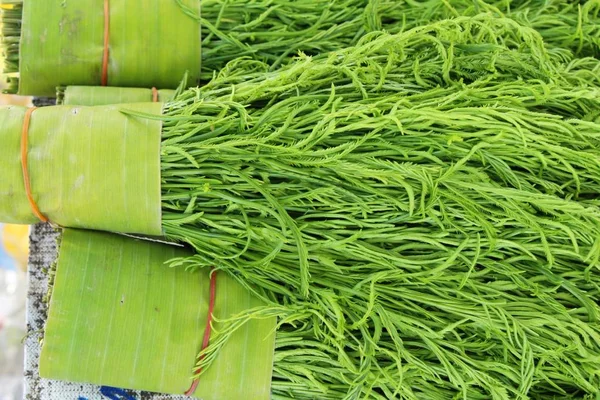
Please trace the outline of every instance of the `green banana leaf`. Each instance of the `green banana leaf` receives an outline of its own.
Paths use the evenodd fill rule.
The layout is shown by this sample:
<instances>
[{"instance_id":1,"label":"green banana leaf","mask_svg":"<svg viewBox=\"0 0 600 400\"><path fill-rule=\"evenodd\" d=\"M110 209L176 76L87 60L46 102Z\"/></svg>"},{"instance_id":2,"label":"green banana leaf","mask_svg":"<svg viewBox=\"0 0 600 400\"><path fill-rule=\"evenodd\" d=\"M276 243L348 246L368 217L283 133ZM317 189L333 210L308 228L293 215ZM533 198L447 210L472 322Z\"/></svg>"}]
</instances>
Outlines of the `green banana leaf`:
<instances>
[{"instance_id":1,"label":"green banana leaf","mask_svg":"<svg viewBox=\"0 0 600 400\"><path fill-rule=\"evenodd\" d=\"M51 221L64 227L83 228L155 235L162 234L161 222L160 149L161 123L147 118L139 118L122 114L120 106L80 107L73 106L41 107L32 114L28 134L28 167L33 197L39 209ZM38 221L26 196L20 152L23 123L26 107L0 107L0 221L19 224L30 224ZM161 114L162 103L127 104L126 109L152 114Z\"/></svg>"},{"instance_id":2,"label":"green banana leaf","mask_svg":"<svg viewBox=\"0 0 600 400\"><path fill-rule=\"evenodd\" d=\"M175 394L182 394L190 387L197 354L200 349L208 316L209 286L210 277L207 269L191 274L182 269L165 267L165 262L175 257L190 255L185 249L165 244L145 241L108 233L66 229L62 239L40 361L40 376L48 378ZM275 318L252 320L238 329L217 355L216 359L200 378L195 397L206 400L256 400L269 399L273 364ZM214 315L217 321L263 304L226 274L218 272ZM213 327L218 330L221 324L216 322Z\"/></svg>"},{"instance_id":3,"label":"green banana leaf","mask_svg":"<svg viewBox=\"0 0 600 400\"><path fill-rule=\"evenodd\" d=\"M153 99L153 89L92 86L70 86L64 89L59 89L57 98L60 104L71 105L92 106L128 103L151 102ZM163 89L158 91L158 101L163 103L172 99L175 94L175 90Z\"/></svg>"},{"instance_id":4,"label":"green banana leaf","mask_svg":"<svg viewBox=\"0 0 600 400\"><path fill-rule=\"evenodd\" d=\"M176 88L187 70L191 82L198 81L201 67L201 26L199 21L185 14L178 2L161 0L112 0L110 4L110 24L108 86ZM19 93L23 95L53 96L57 85L99 85L101 81L104 47L104 2L100 0L61 1L57 0L28 0L23 2L23 12L20 51L20 70ZM200 0L177 0L189 9L200 11Z\"/></svg>"}]
</instances>

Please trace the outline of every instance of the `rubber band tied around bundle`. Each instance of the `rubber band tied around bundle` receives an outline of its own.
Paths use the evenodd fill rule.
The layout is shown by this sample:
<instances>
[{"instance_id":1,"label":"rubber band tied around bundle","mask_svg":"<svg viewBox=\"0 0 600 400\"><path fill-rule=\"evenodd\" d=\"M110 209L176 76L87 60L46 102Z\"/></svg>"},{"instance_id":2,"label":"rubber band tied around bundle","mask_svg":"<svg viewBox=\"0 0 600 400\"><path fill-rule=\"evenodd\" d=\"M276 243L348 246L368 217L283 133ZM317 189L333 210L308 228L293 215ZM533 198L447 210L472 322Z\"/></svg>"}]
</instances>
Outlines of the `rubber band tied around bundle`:
<instances>
[{"instance_id":1,"label":"rubber band tied around bundle","mask_svg":"<svg viewBox=\"0 0 600 400\"><path fill-rule=\"evenodd\" d=\"M212 331L212 324L214 317L214 313L216 293L217 275L217 271L213 269L210 274L210 287L209 304L207 322L205 330L202 344L201 351L203 351L207 348L209 344ZM194 394L199 384L199 378L195 378L191 386L185 393L186 396L190 396ZM202 373L202 368L200 368L195 371L196 375ZM205 355L201 355L200 361L204 359Z\"/></svg>"},{"instance_id":2,"label":"rubber band tied around bundle","mask_svg":"<svg viewBox=\"0 0 600 400\"><path fill-rule=\"evenodd\" d=\"M110 24L110 4L109 0L104 0L104 44L102 64L102 73L101 82L102 86L108 86L108 75L109 53Z\"/></svg>"},{"instance_id":3,"label":"rubber band tied around bundle","mask_svg":"<svg viewBox=\"0 0 600 400\"><path fill-rule=\"evenodd\" d=\"M21 162L26 195L33 212L39 220L45 223L49 222L49 220L40 210L33 196L31 188L31 183L28 166L28 136L31 117L36 108L32 107L27 110L24 117L21 140Z\"/></svg>"}]
</instances>

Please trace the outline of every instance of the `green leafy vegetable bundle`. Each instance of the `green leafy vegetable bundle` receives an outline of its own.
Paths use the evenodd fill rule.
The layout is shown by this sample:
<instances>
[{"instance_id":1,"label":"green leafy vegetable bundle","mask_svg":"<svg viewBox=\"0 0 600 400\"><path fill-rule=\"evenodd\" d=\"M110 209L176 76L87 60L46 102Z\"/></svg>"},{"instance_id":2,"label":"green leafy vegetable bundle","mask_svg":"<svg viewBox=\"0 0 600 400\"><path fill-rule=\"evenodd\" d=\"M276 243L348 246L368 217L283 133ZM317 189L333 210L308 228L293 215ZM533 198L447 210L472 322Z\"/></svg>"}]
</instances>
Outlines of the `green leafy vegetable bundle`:
<instances>
[{"instance_id":1,"label":"green leafy vegetable bundle","mask_svg":"<svg viewBox=\"0 0 600 400\"><path fill-rule=\"evenodd\" d=\"M600 62L593 58L572 58L569 51L546 47L540 33L511 19L486 14L431 23L397 34L370 34L351 47L315 61L307 56L275 72L256 60L240 59L229 64L204 88L186 90L164 105L161 115L147 105L95 108L65 106L43 111L42 116L53 113L59 144L76 140L60 123L120 109L122 119L106 130L143 141L144 126L160 135L160 149L151 149L148 160L160 156L160 175L140 181L132 174L145 174L128 163L103 163L103 178L96 177L88 199L95 199L94 224L121 219L105 203L125 201L145 188L159 186L161 203L160 233L194 247L195 255L172 260L172 267L213 268L226 272L269 304L223 321L225 327L215 334L197 365L209 368L230 336L249 319L279 317L272 389L274 399L441 399L457 398L480 399L595 399L600 391L600 306L600 201ZM52 201L52 192L69 201L87 175L78 172L55 183L62 188L36 198L39 208L61 226L68 209ZM0 190L0 196L27 205L16 177ZM42 125L32 115L35 144L43 147ZM33 192L45 175L38 171L32 173ZM34 161L38 146L29 154L31 168L42 169ZM17 156L13 155L7 171L20 167ZM7 127L0 132L0 142L12 137ZM88 123L80 127L92 137L94 128ZM118 180L112 180L111 167L119 170ZM85 224L86 215L78 214L76 223ZM129 152L133 143L115 147ZM148 184L129 188L129 181ZM3 219L11 211L0 210Z\"/></svg>"},{"instance_id":2,"label":"green leafy vegetable bundle","mask_svg":"<svg viewBox=\"0 0 600 400\"><path fill-rule=\"evenodd\" d=\"M162 0L149 2L145 0L114 1L82 0L61 2L42 0L10 0L2 9L2 41L6 58L4 70L10 84L9 92L27 95L52 95L58 85L99 85L105 77L108 86L176 88L185 71L189 71L191 83L207 80L230 60L245 55L268 62L275 66L303 51L310 54L337 50L355 43L366 32L384 29L395 31L401 30L403 15L402 4L392 0L375 1L363 0L308 0L285 2L260 1L198 0Z\"/></svg>"},{"instance_id":3,"label":"green leafy vegetable bundle","mask_svg":"<svg viewBox=\"0 0 600 400\"><path fill-rule=\"evenodd\" d=\"M235 66L202 89L188 91L165 107L163 123L162 174L163 227L167 236L191 243L198 255L172 264L193 269L214 266L262 288L284 322L279 333L294 339L277 356L292 362L284 368L275 364L275 387L281 387L280 398L299 397L285 380L310 388L318 380L324 395L312 393L300 398L343 398L340 393L326 394L335 387L350 398L467 399L560 398L592 398L598 394L599 332L600 183L599 64L595 59L565 60L559 52L546 51L538 34L509 20L475 17L430 24L396 36L369 37L361 46L330 56L327 62L301 61L286 70L264 75L236 75Z\"/></svg>"},{"instance_id":4,"label":"green leafy vegetable bundle","mask_svg":"<svg viewBox=\"0 0 600 400\"><path fill-rule=\"evenodd\" d=\"M5 62L4 71L10 84L8 92L30 95L52 95L55 87L62 85L99 85L104 75L107 85L120 86L175 88L184 71L189 71L191 83L206 82L230 61L242 56L265 62L274 68L286 63L300 52L310 55L322 54L355 44L365 33L382 30L394 33L434 21L459 16L471 16L484 12L499 17L508 17L540 32L547 46L569 50L581 56L598 56L600 52L600 1L568 2L555 0L509 1L456 0L452 1L334 0L298 0L286 2L243 0L176 0L160 1L149 7L146 0L133 0L126 3L112 2L106 12L101 1L93 0L66 1L60 4L43 0L4 0L2 10L2 40Z\"/></svg>"}]
</instances>

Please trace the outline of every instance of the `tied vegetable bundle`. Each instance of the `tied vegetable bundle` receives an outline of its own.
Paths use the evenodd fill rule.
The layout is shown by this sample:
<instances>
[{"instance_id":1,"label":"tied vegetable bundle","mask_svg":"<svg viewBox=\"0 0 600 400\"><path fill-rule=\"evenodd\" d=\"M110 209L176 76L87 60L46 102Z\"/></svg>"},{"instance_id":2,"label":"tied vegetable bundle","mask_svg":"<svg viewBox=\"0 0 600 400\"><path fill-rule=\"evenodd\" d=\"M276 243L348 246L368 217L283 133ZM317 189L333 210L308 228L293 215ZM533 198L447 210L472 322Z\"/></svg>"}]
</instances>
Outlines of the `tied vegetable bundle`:
<instances>
[{"instance_id":1,"label":"tied vegetable bundle","mask_svg":"<svg viewBox=\"0 0 600 400\"><path fill-rule=\"evenodd\" d=\"M539 33L512 20L482 15L433 23L395 35L371 34L355 46L316 61L307 57L278 71L265 72L265 65L251 60L234 61L202 89L187 90L165 105L160 117L156 105L89 108L69 106L35 111L29 136L41 147L51 113L62 148L43 168L31 162L31 182L38 207L54 222L96 228L133 231L134 217L156 222L136 225L139 233L164 234L194 247L196 255L175 260L170 264L194 269L212 267L228 273L269 304L223 322L228 326L216 333L197 365L209 368L230 335L249 319L279 316L272 387L274 399L309 399L372 398L440 399L594 398L599 392L600 344L599 306L600 211L597 196L600 184L598 59L572 58L565 51L546 49ZM94 136L88 117L110 113L114 126L105 130L136 141L114 146L127 154L116 167L107 161L85 200L102 199L92 215L65 216L89 173L62 176L53 189L39 192L47 170L55 164L80 162L76 150L100 143L72 145L65 124L86 117L77 135ZM35 219L15 177L9 192L2 188L3 197L13 199L13 207L0 212L24 223ZM139 162L142 141L151 131L160 133L160 166L160 179L148 179L141 167L158 158L158 147L144 147L148 160ZM111 202L119 204L132 199L127 221L117 221ZM6 116L1 141L14 136ZM20 159L15 155L4 170L20 170ZM95 167L99 160L92 153L84 162ZM40 149L33 147L28 158L36 161ZM162 211L146 203L160 200ZM143 182L146 186L128 187L127 182ZM135 199L144 190L153 195Z\"/></svg>"},{"instance_id":2,"label":"tied vegetable bundle","mask_svg":"<svg viewBox=\"0 0 600 400\"><path fill-rule=\"evenodd\" d=\"M291 2L207 0L179 0L157 1L150 7L145 0L112 3L93 0L66 1L60 4L43 0L4 0L2 8L2 43L5 62L4 71L9 83L8 92L29 95L52 95L55 87L63 85L99 85L174 88L185 71L189 71L191 82L206 82L231 60L243 56L268 63L273 69L288 62L299 52L314 56L355 44L365 33L382 30L394 33L434 21L459 16L471 16L483 12L500 17L509 17L540 32L549 47L568 49L581 56L597 56L600 52L600 0L590 0L580 3L554 0L506 1L457 0L446 3L435 0L417 1L366 0L296 0Z\"/></svg>"},{"instance_id":3,"label":"tied vegetable bundle","mask_svg":"<svg viewBox=\"0 0 600 400\"><path fill-rule=\"evenodd\" d=\"M42 0L10 0L2 7L2 43L6 61L3 72L8 76L9 92L27 95L51 96L58 85L97 85L110 86L176 88L183 74L188 70L191 82L206 81L229 61L240 56L248 56L277 66L301 51L312 54L337 50L353 44L367 32L379 30L400 31L403 18L402 4L392 0L308 0L285 2L260 1L198 0L145 0L111 1L83 0L61 2Z\"/></svg>"},{"instance_id":4,"label":"tied vegetable bundle","mask_svg":"<svg viewBox=\"0 0 600 400\"><path fill-rule=\"evenodd\" d=\"M186 92L164 108L162 172L163 226L166 236L191 243L198 255L171 263L193 269L214 266L263 289L263 297L279 306L251 314L247 318L277 314L283 322L277 335L290 335L290 344L277 349L273 385L282 390L281 398L298 398L287 379L300 386L322 388L301 398L379 398L434 399L593 398L598 395L599 316L600 190L599 62L594 59L565 59L561 51L546 51L539 34L510 20L480 16L430 24L399 35L367 38L362 46L332 55L326 62L308 60L272 74L236 74L236 64L204 88ZM208 351L216 351L228 336L225 330ZM294 360L291 366L278 366L280 360ZM232 329L246 320L232 320ZM199 363L210 366L210 356Z\"/></svg>"}]
</instances>

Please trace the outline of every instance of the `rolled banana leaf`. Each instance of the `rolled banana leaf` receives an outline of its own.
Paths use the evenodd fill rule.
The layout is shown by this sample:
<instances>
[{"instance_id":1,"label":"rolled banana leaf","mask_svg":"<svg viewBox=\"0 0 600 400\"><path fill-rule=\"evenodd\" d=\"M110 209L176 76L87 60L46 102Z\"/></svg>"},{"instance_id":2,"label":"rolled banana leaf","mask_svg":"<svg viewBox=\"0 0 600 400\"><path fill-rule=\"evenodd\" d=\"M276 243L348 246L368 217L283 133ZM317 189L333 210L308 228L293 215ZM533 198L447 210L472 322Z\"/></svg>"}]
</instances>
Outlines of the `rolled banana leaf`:
<instances>
[{"instance_id":1,"label":"rolled banana leaf","mask_svg":"<svg viewBox=\"0 0 600 400\"><path fill-rule=\"evenodd\" d=\"M63 1L59 0L28 0L14 3L11 8L5 7L3 35L7 56L11 63L4 68L12 76L13 92L18 79L18 93L26 95L53 96L57 85L98 85L102 82L105 48L105 21L108 25L108 43L107 84L111 86L176 88L187 70L191 82L198 81L201 68L201 26L198 20L187 15L185 10L199 14L201 2L196 0L149 0L106 1L109 13L105 14L105 2L96 0Z\"/></svg>"},{"instance_id":2,"label":"rolled banana leaf","mask_svg":"<svg viewBox=\"0 0 600 400\"><path fill-rule=\"evenodd\" d=\"M208 269L191 274L179 269L168 268L164 264L174 257L188 256L189 252L183 248L101 232L66 229L62 237L40 362L40 375L45 378L65 380L172 394L183 394L191 385L197 353L201 346L208 316L210 280ZM275 318L254 319L240 327L220 350L211 366L202 375L194 395L203 400L265 400L270 398L274 345ZM217 273L213 328L218 331L221 320L263 304L225 274Z\"/></svg>"},{"instance_id":3,"label":"rolled banana leaf","mask_svg":"<svg viewBox=\"0 0 600 400\"><path fill-rule=\"evenodd\" d=\"M160 139L162 126L160 121L123 115L118 106L86 107L59 106L38 108L32 115L27 134L28 142L27 152L29 179L34 202L49 220L61 226L157 235L161 235ZM21 154L22 134L26 107L0 107L0 169L2 173L0 188L0 220L10 223L29 224L39 221L27 197ZM128 109L151 114L161 114L162 103L128 104Z\"/></svg>"},{"instance_id":4,"label":"rolled banana leaf","mask_svg":"<svg viewBox=\"0 0 600 400\"><path fill-rule=\"evenodd\" d=\"M65 88L59 88L57 94L57 101L59 104L88 106L130 103L151 102L154 98L153 89L92 86L70 86ZM172 99L176 92L175 90L163 89L157 91L158 102L166 102Z\"/></svg>"}]
</instances>

